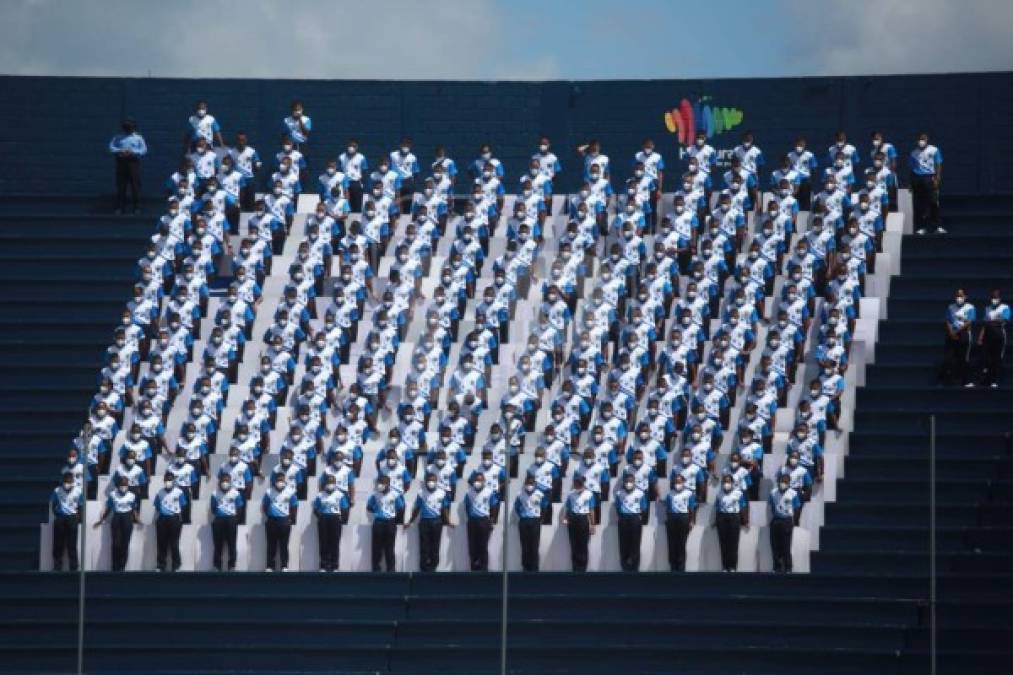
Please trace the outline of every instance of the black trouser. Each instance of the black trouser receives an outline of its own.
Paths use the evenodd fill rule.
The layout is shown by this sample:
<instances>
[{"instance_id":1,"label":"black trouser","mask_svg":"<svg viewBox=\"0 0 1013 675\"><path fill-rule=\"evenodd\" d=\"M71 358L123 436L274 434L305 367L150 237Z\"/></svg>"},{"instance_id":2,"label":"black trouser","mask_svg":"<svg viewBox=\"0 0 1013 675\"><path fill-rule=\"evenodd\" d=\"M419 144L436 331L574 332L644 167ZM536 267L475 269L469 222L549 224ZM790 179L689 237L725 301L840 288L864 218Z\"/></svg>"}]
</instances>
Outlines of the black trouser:
<instances>
[{"instance_id":1,"label":"black trouser","mask_svg":"<svg viewBox=\"0 0 1013 675\"><path fill-rule=\"evenodd\" d=\"M133 529L133 511L124 513L113 513L111 521L112 551L112 571L124 571L128 558L129 546Z\"/></svg>"},{"instance_id":2,"label":"black trouser","mask_svg":"<svg viewBox=\"0 0 1013 675\"><path fill-rule=\"evenodd\" d=\"M740 534L741 516L737 513L718 513L716 522L719 540L723 570L736 570L738 562L738 547Z\"/></svg>"},{"instance_id":3,"label":"black trouser","mask_svg":"<svg viewBox=\"0 0 1013 675\"><path fill-rule=\"evenodd\" d=\"M141 165L139 157L134 156L130 157L117 157L115 168L116 196L116 209L125 209L127 202L127 193L129 188L131 195L131 203L134 210L139 210L141 187Z\"/></svg>"},{"instance_id":4,"label":"black trouser","mask_svg":"<svg viewBox=\"0 0 1013 675\"><path fill-rule=\"evenodd\" d=\"M336 571L339 566L339 547L342 524L342 518L340 514L325 514L317 516L317 523L319 547L319 568L328 571Z\"/></svg>"},{"instance_id":5,"label":"black trouser","mask_svg":"<svg viewBox=\"0 0 1013 675\"><path fill-rule=\"evenodd\" d=\"M640 562L640 552L643 522L642 514L621 514L618 522L620 562L623 571L638 571Z\"/></svg>"},{"instance_id":6,"label":"black trouser","mask_svg":"<svg viewBox=\"0 0 1013 675\"><path fill-rule=\"evenodd\" d=\"M77 540L79 520L77 516L55 516L53 523L53 569L58 572L63 566L64 553L66 553L71 571L76 571L79 565Z\"/></svg>"},{"instance_id":7,"label":"black trouser","mask_svg":"<svg viewBox=\"0 0 1013 675\"><path fill-rule=\"evenodd\" d=\"M440 549L440 543L443 525L442 518L421 518L419 524L419 533L420 571L427 572L434 572L439 565Z\"/></svg>"},{"instance_id":8,"label":"black trouser","mask_svg":"<svg viewBox=\"0 0 1013 675\"><path fill-rule=\"evenodd\" d=\"M487 571L489 562L488 544L493 528L491 520L488 516L479 518L469 518L467 528L470 566L471 571Z\"/></svg>"},{"instance_id":9,"label":"black trouser","mask_svg":"<svg viewBox=\"0 0 1013 675\"><path fill-rule=\"evenodd\" d=\"M943 372L943 381L947 384L963 385L969 383L969 368L972 345L970 331L964 330L954 339L947 335L945 345Z\"/></svg>"},{"instance_id":10,"label":"black trouser","mask_svg":"<svg viewBox=\"0 0 1013 675\"><path fill-rule=\"evenodd\" d=\"M588 547L590 532L590 522L588 514L568 514L568 533L571 551L572 569L576 572L583 572L587 570L589 554Z\"/></svg>"},{"instance_id":11,"label":"black trouser","mask_svg":"<svg viewBox=\"0 0 1013 675\"><path fill-rule=\"evenodd\" d=\"M253 211L255 207L255 188L253 184L254 178L252 177L248 179L248 180L246 185L240 187L239 200L239 205L242 211Z\"/></svg>"},{"instance_id":12,"label":"black trouser","mask_svg":"<svg viewBox=\"0 0 1013 675\"><path fill-rule=\"evenodd\" d=\"M415 181L414 177L403 178L399 193L398 200L401 212L406 214L411 212L412 202L415 191ZM435 219L435 214L429 214Z\"/></svg>"},{"instance_id":13,"label":"black trouser","mask_svg":"<svg viewBox=\"0 0 1013 675\"><path fill-rule=\"evenodd\" d=\"M811 202L811 184L810 180L802 180L798 185L796 193L796 196L800 210L810 210Z\"/></svg>"},{"instance_id":14,"label":"black trouser","mask_svg":"<svg viewBox=\"0 0 1013 675\"><path fill-rule=\"evenodd\" d=\"M793 518L776 518L771 521L770 528L770 540L773 557L773 572L792 572L791 542L794 523Z\"/></svg>"},{"instance_id":15,"label":"black trouser","mask_svg":"<svg viewBox=\"0 0 1013 675\"><path fill-rule=\"evenodd\" d=\"M686 555L686 542L690 530L688 514L682 514L668 513L666 523L668 554L671 571L685 571Z\"/></svg>"},{"instance_id":16,"label":"black trouser","mask_svg":"<svg viewBox=\"0 0 1013 675\"><path fill-rule=\"evenodd\" d=\"M177 571L181 566L181 558L179 544L182 527L182 519L180 515L170 516L160 515L156 522L156 564L159 571L166 571L166 559L171 554L172 571Z\"/></svg>"},{"instance_id":17,"label":"black trouser","mask_svg":"<svg viewBox=\"0 0 1013 675\"><path fill-rule=\"evenodd\" d=\"M913 212L913 222L915 229L924 229L930 232L935 232L940 225L939 192L934 182L932 175L923 176L912 174L911 181Z\"/></svg>"},{"instance_id":18,"label":"black trouser","mask_svg":"<svg viewBox=\"0 0 1013 675\"><path fill-rule=\"evenodd\" d=\"M287 568L289 561L289 541L291 530L291 520L287 517L269 517L266 523L267 555L266 568L271 569L278 569L275 565L276 557L280 559L280 568Z\"/></svg>"},{"instance_id":19,"label":"black trouser","mask_svg":"<svg viewBox=\"0 0 1013 675\"><path fill-rule=\"evenodd\" d=\"M1005 329L986 325L982 347L982 364L983 368L982 385L998 384L1001 377L1006 340L1006 334Z\"/></svg>"},{"instance_id":20,"label":"black trouser","mask_svg":"<svg viewBox=\"0 0 1013 675\"><path fill-rule=\"evenodd\" d=\"M227 570L234 570L236 566L237 550L237 532L239 520L237 516L216 516L213 520L212 524L213 546L213 565L216 570L221 570L223 553L227 550L228 557L227 562Z\"/></svg>"},{"instance_id":21,"label":"black trouser","mask_svg":"<svg viewBox=\"0 0 1013 675\"><path fill-rule=\"evenodd\" d=\"M371 534L371 561L372 571L377 572L381 571L381 558L385 563L386 572L395 572L395 545L397 526L395 520L385 520L375 519L372 525Z\"/></svg>"},{"instance_id":22,"label":"black trouser","mask_svg":"<svg viewBox=\"0 0 1013 675\"><path fill-rule=\"evenodd\" d=\"M542 521L540 517L519 518L519 535L520 539L522 568L527 572L538 571L540 558L539 551Z\"/></svg>"},{"instance_id":23,"label":"black trouser","mask_svg":"<svg viewBox=\"0 0 1013 675\"><path fill-rule=\"evenodd\" d=\"M348 200L351 211L357 213L361 212L363 197L363 191L362 180L357 181L349 181L348 190Z\"/></svg>"}]
</instances>

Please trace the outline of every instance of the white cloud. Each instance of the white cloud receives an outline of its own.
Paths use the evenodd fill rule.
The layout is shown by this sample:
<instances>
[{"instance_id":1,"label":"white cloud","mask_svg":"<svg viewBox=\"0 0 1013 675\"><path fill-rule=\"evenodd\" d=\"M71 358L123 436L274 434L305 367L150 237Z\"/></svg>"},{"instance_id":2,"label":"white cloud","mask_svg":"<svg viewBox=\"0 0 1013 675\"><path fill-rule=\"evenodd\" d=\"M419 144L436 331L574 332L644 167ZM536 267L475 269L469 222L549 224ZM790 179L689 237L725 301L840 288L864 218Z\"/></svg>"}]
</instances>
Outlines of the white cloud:
<instances>
[{"instance_id":1,"label":"white cloud","mask_svg":"<svg viewBox=\"0 0 1013 675\"><path fill-rule=\"evenodd\" d=\"M495 27L502 25L494 0L446 0L424 3L413 0L384 0L378 3L325 1L223 0L104 0L100 3L65 0L5 0L0 7L0 71L9 74L37 74L190 77L458 79L482 77L502 39Z\"/></svg>"},{"instance_id":2,"label":"white cloud","mask_svg":"<svg viewBox=\"0 0 1013 675\"><path fill-rule=\"evenodd\" d=\"M383 0L373 3L357 0L0 0L0 74L361 79L507 79L511 80L641 78L683 78L943 72L1013 69L1013 0L773 0L766 4L736 0L702 8L689 17L663 0L584 0L578 13L540 0Z\"/></svg>"},{"instance_id":3,"label":"white cloud","mask_svg":"<svg viewBox=\"0 0 1013 675\"><path fill-rule=\"evenodd\" d=\"M865 0L840 3L805 0L786 0L783 12L795 29L785 45L785 59L796 74L836 75L979 71L1013 69L1013 3L1008 0L969 0L962 2L947 0Z\"/></svg>"}]
</instances>

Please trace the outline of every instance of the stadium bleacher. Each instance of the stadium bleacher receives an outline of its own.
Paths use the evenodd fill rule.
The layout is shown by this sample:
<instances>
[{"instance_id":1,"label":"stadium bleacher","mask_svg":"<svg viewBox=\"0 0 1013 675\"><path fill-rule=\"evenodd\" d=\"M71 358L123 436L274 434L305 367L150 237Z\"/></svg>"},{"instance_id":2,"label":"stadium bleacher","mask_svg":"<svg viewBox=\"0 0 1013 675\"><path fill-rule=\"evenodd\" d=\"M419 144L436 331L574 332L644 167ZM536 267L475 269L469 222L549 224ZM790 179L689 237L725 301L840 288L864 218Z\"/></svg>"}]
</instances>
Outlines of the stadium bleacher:
<instances>
[{"instance_id":1,"label":"stadium bleacher","mask_svg":"<svg viewBox=\"0 0 1013 675\"><path fill-rule=\"evenodd\" d=\"M959 240L967 262L935 239L901 238L911 223L891 215L877 274L869 275L852 351L840 433L826 433L827 481L817 487L794 537L795 572L788 576L717 575L720 565L709 506L702 507L685 575L668 575L663 530L654 511L644 533L642 571L660 574L610 574L619 568L611 506L592 545L591 577L563 574L570 564L564 528L556 523L543 531L543 573L511 578L511 664L519 672L610 671L656 672L682 662L694 672L780 672L787 663L803 663L822 672L924 672L927 643L927 414L939 417L941 650L944 665L985 672L1008 652L999 627L1013 604L1006 583L1013 560L1008 522L1013 509L1006 391L939 389L934 382L942 309L957 285L978 302L990 288L1008 286L1013 269L990 251L1013 249L1004 228L1013 208L1006 200L975 196L947 200L947 227ZM498 654L499 589L495 575L469 574L464 528L444 531L440 575L308 575L212 574L206 491L194 506L194 524L185 528L183 569L205 573L173 575L91 573L88 588L88 670L127 672L138 663L165 663L165 670L286 670L297 653L301 671L485 673ZM109 343L110 321L129 297L133 265L151 231L151 217L110 219L81 213L88 205L40 205L19 202L2 207L0 284L9 289L3 339L12 348L2 363L0 447L13 470L1 476L4 547L0 580L3 669L23 672L65 669L72 663L77 611L76 576L14 573L51 564L51 534L42 521L63 448L81 424L81 403L93 392L101 348ZM264 298L223 415L211 469L226 456L232 430L284 284L314 198L302 199L286 244L264 286ZM754 521L740 543L740 571L771 570L764 498L794 422L794 406L816 372L814 329L795 386L777 415L773 451L765 457L762 496L750 506ZM480 449L541 298L535 285L518 307L489 388L490 411L480 419L475 448ZM342 538L341 571L369 570L369 522L360 496ZM313 476L292 537L292 568L316 572L318 561L309 505L317 487ZM264 535L258 512L265 485L258 481L241 541L240 570L264 570ZM134 534L128 570L149 571L155 566L150 501ZM417 311L393 370L392 387L399 393L425 312ZM184 417L197 369L194 361L166 425L170 449ZM366 446L359 495L367 492L375 474L373 460L394 418L380 416L379 439ZM558 195L542 248L541 275L566 222ZM421 289L430 298L458 217L452 216ZM418 569L416 528L398 536L398 570ZM273 468L291 413L282 405L263 469ZM109 569L109 541L91 537L87 566L93 570ZM214 293L194 353L201 354L222 297ZM341 380L352 383L367 331L362 327ZM502 222L477 289L491 281L491 261L505 246ZM542 429L560 382L544 393L536 429ZM145 639L125 641L123 634L139 621L154 628ZM490 542L491 569L499 568L499 528ZM734 430L746 398L740 393L728 426ZM521 475L532 458L534 432L520 461ZM716 464L723 467L733 442L728 433ZM460 354L460 340L450 349L447 379ZM91 501L88 525L96 521L102 500ZM464 336L474 314L472 300L461 324ZM463 523L460 487L452 519ZM478 465L478 451L468 456L464 476ZM389 268L391 249L378 266L380 280ZM521 568L514 534L511 569ZM179 666L180 649L198 666ZM173 635L172 645L157 637L160 629ZM616 650L594 658L604 643ZM160 457L154 485L166 464ZM746 370L756 369L759 348ZM295 383L306 369L300 358Z\"/></svg>"}]
</instances>

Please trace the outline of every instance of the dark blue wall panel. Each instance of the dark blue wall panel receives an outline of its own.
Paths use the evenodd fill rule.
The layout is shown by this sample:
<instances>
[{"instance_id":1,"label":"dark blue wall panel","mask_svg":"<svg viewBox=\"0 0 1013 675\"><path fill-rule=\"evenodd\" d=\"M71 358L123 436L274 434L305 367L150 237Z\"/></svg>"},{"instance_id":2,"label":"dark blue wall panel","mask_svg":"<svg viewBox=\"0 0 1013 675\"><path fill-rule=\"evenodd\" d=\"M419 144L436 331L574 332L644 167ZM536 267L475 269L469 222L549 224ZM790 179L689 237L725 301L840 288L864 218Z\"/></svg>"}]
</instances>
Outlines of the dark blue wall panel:
<instances>
[{"instance_id":1,"label":"dark blue wall panel","mask_svg":"<svg viewBox=\"0 0 1013 675\"><path fill-rule=\"evenodd\" d=\"M679 152L678 138L664 127L663 114L684 99L710 98L713 104L741 109L745 118L738 127L711 140L719 148L732 148L743 128L752 128L769 159L789 149L796 134L802 133L822 152L836 129L845 128L864 151L870 130L880 128L905 151L916 129L928 129L947 159L946 190L954 192L1010 192L1003 179L1013 173L1013 73L921 76L731 80L556 82L532 83L211 80L3 77L0 104L0 192L6 194L70 193L83 195L105 193L111 190L112 162L104 148L124 114L135 116L151 148L144 174L149 193L155 191L180 158L183 125L196 98L207 98L228 140L242 128L264 156L275 152L281 120L292 97L303 99L316 127L311 150L311 175L318 174L323 158L336 156L351 136L357 137L371 160L395 147L401 135L413 135L421 158L427 162L433 145L442 141L462 166L485 140L491 141L506 164L511 190L540 133L550 134L566 169L560 189L573 189L576 178L574 145L594 135L615 161L617 178L626 176L630 156L644 136L651 135L671 166Z\"/></svg>"}]
</instances>

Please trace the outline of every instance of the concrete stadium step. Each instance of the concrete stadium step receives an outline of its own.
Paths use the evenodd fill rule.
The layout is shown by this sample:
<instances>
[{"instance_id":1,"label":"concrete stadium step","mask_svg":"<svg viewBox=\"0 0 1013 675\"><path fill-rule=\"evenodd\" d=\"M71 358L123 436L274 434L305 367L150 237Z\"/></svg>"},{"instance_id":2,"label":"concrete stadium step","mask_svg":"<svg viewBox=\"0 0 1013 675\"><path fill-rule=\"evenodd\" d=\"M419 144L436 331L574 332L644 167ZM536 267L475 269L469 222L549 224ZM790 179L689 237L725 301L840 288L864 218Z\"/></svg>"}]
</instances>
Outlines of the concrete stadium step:
<instances>
[{"instance_id":1,"label":"concrete stadium step","mask_svg":"<svg viewBox=\"0 0 1013 675\"><path fill-rule=\"evenodd\" d=\"M952 301L952 291L950 297L934 298L891 298L888 304L888 315L890 319L922 321L941 321L941 317L945 316L946 308ZM983 305L986 299L982 297L972 297L971 301L980 309Z\"/></svg>"},{"instance_id":2,"label":"concrete stadium step","mask_svg":"<svg viewBox=\"0 0 1013 675\"><path fill-rule=\"evenodd\" d=\"M838 498L843 501L901 502L906 503L922 501L928 502L928 495L925 486L925 481L918 476L913 476L903 473L899 475L886 475L873 479L856 478L849 476L837 485ZM936 494L938 502L948 504L973 503L989 497L1002 501L1013 501L1013 481L999 481L958 479L943 475L937 482Z\"/></svg>"},{"instance_id":3,"label":"concrete stadium step","mask_svg":"<svg viewBox=\"0 0 1013 675\"><path fill-rule=\"evenodd\" d=\"M928 433L927 429L906 433L897 433L890 430L883 432L877 432L866 430L856 430L849 435L849 456L869 456L873 458L884 455L900 455L927 458L929 451ZM1002 433L991 432L979 434L965 432L961 433L937 433L936 448L937 456L941 458L1009 458L1013 449L1008 438Z\"/></svg>"},{"instance_id":4,"label":"concrete stadium step","mask_svg":"<svg viewBox=\"0 0 1013 675\"><path fill-rule=\"evenodd\" d=\"M905 405L913 408L917 406L929 412L948 412L968 410L984 411L993 410L1001 411L1013 408L1013 389L992 389L988 387L942 387L933 383L937 373L930 369L905 366L891 367L875 365L867 371L867 386L858 391L857 400L874 405L889 405L897 399L898 391L902 391ZM918 378L929 381L919 383Z\"/></svg>"},{"instance_id":5,"label":"concrete stadium step","mask_svg":"<svg viewBox=\"0 0 1013 675\"><path fill-rule=\"evenodd\" d=\"M0 319L0 345L18 345L26 343L55 343L64 344L73 342L106 345L111 342L114 328L109 319L100 317L93 320L81 320L72 323L59 320L55 318L51 322L6 320Z\"/></svg>"},{"instance_id":6,"label":"concrete stadium step","mask_svg":"<svg viewBox=\"0 0 1013 675\"><path fill-rule=\"evenodd\" d=\"M84 284L113 280L122 283L132 282L134 278L134 262L128 262L120 258L96 260L84 262L71 257L64 261L50 261L40 265L38 261L28 258L16 260L6 260L0 270L0 282L17 281L24 283L34 283L38 281L45 280ZM129 292L123 297L129 300Z\"/></svg>"},{"instance_id":7,"label":"concrete stadium step","mask_svg":"<svg viewBox=\"0 0 1013 675\"><path fill-rule=\"evenodd\" d=\"M897 649L902 645L904 624L852 625L844 623L794 623L760 626L732 621L701 622L693 618L673 619L663 618L617 621L609 617L599 619L589 618L572 621L510 621L509 629L511 649L525 649L543 646L546 634L559 634L557 647L578 649L594 646L604 633L622 633L621 645L633 648L689 648L695 646L713 648L727 642L728 632L743 633L739 646L774 647L861 647L873 649ZM336 648L359 646L381 649L392 643L402 647L449 647L463 643L475 648L491 648L499 645L501 623L495 618L486 619L377 621L318 620L306 625L293 623L280 626L271 621L240 620L223 623L211 618L182 618L150 620L151 627L171 633L178 645L206 646L216 642L224 649L237 647L252 633L267 633L258 645L285 648L295 643L327 642ZM40 643L48 638L53 642L74 641L77 627L73 621L4 621L0 646ZM96 646L114 643L133 622L125 620L101 620L89 622L89 645Z\"/></svg>"},{"instance_id":8,"label":"concrete stadium step","mask_svg":"<svg viewBox=\"0 0 1013 675\"><path fill-rule=\"evenodd\" d=\"M965 193L959 194L945 193L940 196L941 207L949 213L966 215L979 214L991 214L996 213L1013 215L1013 195L1007 194L995 194L985 195Z\"/></svg>"},{"instance_id":9,"label":"concrete stadium step","mask_svg":"<svg viewBox=\"0 0 1013 675\"><path fill-rule=\"evenodd\" d=\"M118 303L123 307L130 298L130 284L133 280L133 276L127 281L111 281L100 279L90 281L86 284L79 284L69 281L42 279L27 282L19 279L9 280L0 280L0 297L12 302L26 302L35 300L54 302L73 302L77 301Z\"/></svg>"},{"instance_id":10,"label":"concrete stadium step","mask_svg":"<svg viewBox=\"0 0 1013 675\"><path fill-rule=\"evenodd\" d=\"M16 352L0 352L0 368L21 368L45 370L65 367L73 369L84 368L90 368L93 375L97 378L102 364L102 350L89 347L57 347L24 345L24 347Z\"/></svg>"},{"instance_id":11,"label":"concrete stadium step","mask_svg":"<svg viewBox=\"0 0 1013 675\"><path fill-rule=\"evenodd\" d=\"M956 289L963 288L970 298L986 298L993 289L1006 287L1009 283L1009 274L982 276L975 275L949 274L947 265L939 265L935 274L914 276L905 273L891 280L890 297L899 299L912 298L941 299L940 316L945 312L946 303L950 302ZM888 321L881 324L881 328L889 326L892 322Z\"/></svg>"},{"instance_id":12,"label":"concrete stadium step","mask_svg":"<svg viewBox=\"0 0 1013 675\"><path fill-rule=\"evenodd\" d=\"M965 215L949 217L944 215L942 221L945 228L950 232L957 235L977 236L997 236L1008 235L1010 219L1006 214L977 214L975 215ZM946 237L949 235L925 235L929 236Z\"/></svg>"},{"instance_id":13,"label":"concrete stadium step","mask_svg":"<svg viewBox=\"0 0 1013 675\"><path fill-rule=\"evenodd\" d=\"M899 475L903 475L914 479L927 480L929 475L928 452L917 456L893 455L893 448L883 448L884 454L857 455L850 453L844 460L846 480L857 479L874 479ZM962 456L941 458L936 456L937 473L945 479L972 480L1008 480L1013 478L1013 459L1009 458L998 460L994 457L985 457L981 458Z\"/></svg>"},{"instance_id":14,"label":"concrete stadium step","mask_svg":"<svg viewBox=\"0 0 1013 675\"><path fill-rule=\"evenodd\" d=\"M928 433L928 423L929 411L913 410L905 405L903 401L897 401L889 407L876 410L855 410L855 427L868 431L900 433ZM1009 421L1003 416L994 414L1004 410L996 407L988 409L977 409L960 412L936 412L937 433L967 432L973 435L1002 434L1009 430ZM987 401L983 401L980 405L987 405Z\"/></svg>"},{"instance_id":15,"label":"concrete stadium step","mask_svg":"<svg viewBox=\"0 0 1013 675\"><path fill-rule=\"evenodd\" d=\"M44 457L51 461L59 455L52 455L53 449L67 447L70 441L62 432L54 432L47 429L43 429L30 436L22 435L6 435L0 439L0 457L15 456L22 453Z\"/></svg>"},{"instance_id":16,"label":"concrete stadium step","mask_svg":"<svg viewBox=\"0 0 1013 675\"><path fill-rule=\"evenodd\" d=\"M0 362L0 372L3 376L0 382L0 390L6 386L29 388L33 385L43 388L65 385L71 387L89 386L94 387L98 380L99 375L91 365L76 366L68 364L53 362L47 367L40 367L36 368L29 365L5 365Z\"/></svg>"},{"instance_id":17,"label":"concrete stadium step","mask_svg":"<svg viewBox=\"0 0 1013 675\"><path fill-rule=\"evenodd\" d=\"M0 411L16 411L34 407L51 410L56 412L78 410L82 416L86 413L90 399L95 387L64 388L53 386L46 388L38 387L21 389L0 384Z\"/></svg>"},{"instance_id":18,"label":"concrete stadium step","mask_svg":"<svg viewBox=\"0 0 1013 675\"><path fill-rule=\"evenodd\" d=\"M68 215L42 214L18 214L2 213L0 217L0 237L30 239L50 236L56 238L80 237L81 239L98 238L138 238L155 234L159 215L118 217L107 214L99 215L78 214ZM144 251L134 255L134 259L142 255Z\"/></svg>"},{"instance_id":19,"label":"concrete stadium step","mask_svg":"<svg viewBox=\"0 0 1013 675\"><path fill-rule=\"evenodd\" d=\"M915 344L899 342L888 343L878 342L875 347L876 353L876 363L873 367L880 365L889 366L938 366L941 362L943 354L942 341L937 341L933 344ZM1013 350L1007 350L1004 361L1007 364L1013 364ZM937 309L942 305L936 304Z\"/></svg>"},{"instance_id":20,"label":"concrete stadium step","mask_svg":"<svg viewBox=\"0 0 1013 675\"><path fill-rule=\"evenodd\" d=\"M884 549L891 548L898 551L925 554L929 546L929 529L920 527L880 527L823 525L820 535L820 550L828 552L880 547ZM1013 552L1013 527L978 528L974 527L937 527L936 549L941 552L960 552L978 550L989 552Z\"/></svg>"},{"instance_id":21,"label":"concrete stadium step","mask_svg":"<svg viewBox=\"0 0 1013 675\"><path fill-rule=\"evenodd\" d=\"M328 644L295 642L285 650L270 646L248 646L243 649L225 650L212 646L204 647L181 645L176 649L162 642L153 640L88 648L85 659L89 673L124 673L138 663L152 664L177 663L181 650L206 672L224 673L259 672L290 672L293 654L298 654L300 666L308 672L334 672L335 651ZM924 668L922 661L883 649L850 649L828 650L797 648L775 649L724 647L718 648L641 648L635 653L639 672L664 672L674 659L693 664L694 673L726 673L747 664L751 673L782 673L785 662L804 663L828 675L836 675L887 666L895 670L906 659L912 662L911 668ZM346 647L340 651L341 673L429 674L435 672L452 674L484 675L499 672L499 648L456 645L452 650L445 647L392 647L385 649ZM568 644L561 648L545 646L518 650L510 658L510 672L548 675L573 672L574 652ZM0 658L17 671L27 673L71 670L75 662L75 651L69 647L54 647L38 657L38 648L14 646L0 649ZM591 675L612 673L630 658L618 651L615 657L592 660L580 670ZM975 663L962 655L961 664ZM147 673L167 672L145 668Z\"/></svg>"},{"instance_id":22,"label":"concrete stadium step","mask_svg":"<svg viewBox=\"0 0 1013 675\"><path fill-rule=\"evenodd\" d=\"M79 412L48 411L29 408L15 411L11 410L0 411L0 426L6 433L31 432L43 428L53 431L62 431L67 434L68 441L76 435L85 419L85 412L84 408L87 401L83 401Z\"/></svg>"},{"instance_id":23,"label":"concrete stadium step","mask_svg":"<svg viewBox=\"0 0 1013 675\"><path fill-rule=\"evenodd\" d=\"M1004 249L994 250L990 253L985 252L975 256L961 257L954 257L946 262L947 275L956 275L967 276L971 278L1002 278L1007 276L1013 268L1013 256L1009 252L1009 247ZM905 259L902 264L903 274L916 276L921 275L931 275L938 272L940 265L938 258L921 258ZM1006 241L1013 242L1013 238Z\"/></svg>"},{"instance_id":24,"label":"concrete stadium step","mask_svg":"<svg viewBox=\"0 0 1013 675\"><path fill-rule=\"evenodd\" d=\"M926 551L902 552L889 545L880 548L852 548L846 552L840 551L813 551L811 565L813 570L819 573L830 574L847 571L860 566L867 572L878 572L884 574L919 576L927 575L929 570L929 558ZM958 573L979 574L1004 573L1013 568L1013 551L992 553L978 552L938 552L937 565L942 569ZM995 619L999 619L1000 615L994 614Z\"/></svg>"},{"instance_id":25,"label":"concrete stadium step","mask_svg":"<svg viewBox=\"0 0 1013 675\"><path fill-rule=\"evenodd\" d=\"M1009 251L1008 247L1013 237L1013 233L974 236L961 233L958 228L958 232L942 237L930 237L914 236L904 237L903 248L902 269L907 272L906 264L909 260L924 259L947 260L974 257L978 258L999 252ZM1009 218L1013 222L1013 215ZM949 264L946 271L949 273Z\"/></svg>"},{"instance_id":26,"label":"concrete stadium step","mask_svg":"<svg viewBox=\"0 0 1013 675\"><path fill-rule=\"evenodd\" d=\"M127 238L120 237L92 238L80 238L69 236L52 239L43 237L36 239L20 238L10 238L5 240L0 233L0 261L22 260L33 258L44 264L70 260L108 260L114 257L121 259L136 259L145 253L147 237L143 236Z\"/></svg>"},{"instance_id":27,"label":"concrete stadium step","mask_svg":"<svg viewBox=\"0 0 1013 675\"><path fill-rule=\"evenodd\" d=\"M839 500L825 505L826 526L839 525L875 527L903 526L908 527L927 527L929 523L927 499L917 503L863 502ZM940 526L971 526L977 523L983 512L975 504L948 504L946 508L937 510L937 521ZM1013 508L999 510L999 514L1013 514Z\"/></svg>"}]
</instances>

